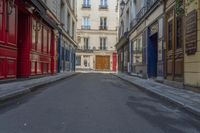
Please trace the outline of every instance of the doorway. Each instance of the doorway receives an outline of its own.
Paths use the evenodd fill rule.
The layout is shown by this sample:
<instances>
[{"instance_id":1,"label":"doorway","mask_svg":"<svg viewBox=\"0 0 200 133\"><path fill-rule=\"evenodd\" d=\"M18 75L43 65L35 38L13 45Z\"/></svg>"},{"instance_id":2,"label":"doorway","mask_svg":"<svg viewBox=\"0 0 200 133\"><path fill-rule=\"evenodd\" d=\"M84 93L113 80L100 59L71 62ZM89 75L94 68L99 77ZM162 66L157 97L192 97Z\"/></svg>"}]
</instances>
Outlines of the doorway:
<instances>
[{"instance_id":1,"label":"doorway","mask_svg":"<svg viewBox=\"0 0 200 133\"><path fill-rule=\"evenodd\" d=\"M28 28L29 28L28 23L29 25L29 19L28 14L20 10L18 12L18 31L17 46L18 50L17 63L17 76L20 77L28 77L30 74L30 63L29 59L30 49L30 44L28 42L30 38L29 36L30 34Z\"/></svg>"},{"instance_id":2,"label":"doorway","mask_svg":"<svg viewBox=\"0 0 200 133\"><path fill-rule=\"evenodd\" d=\"M158 52L158 35L156 32L155 34L149 37L148 44L148 74L149 78L152 78L157 77L157 68Z\"/></svg>"},{"instance_id":3,"label":"doorway","mask_svg":"<svg viewBox=\"0 0 200 133\"><path fill-rule=\"evenodd\" d=\"M183 18L175 15L175 11L173 10L172 10L167 13L166 32L167 30L166 43L167 48L166 55L166 79L170 80L175 81L183 82L184 64L184 60L183 43L184 43L183 38Z\"/></svg>"}]
</instances>

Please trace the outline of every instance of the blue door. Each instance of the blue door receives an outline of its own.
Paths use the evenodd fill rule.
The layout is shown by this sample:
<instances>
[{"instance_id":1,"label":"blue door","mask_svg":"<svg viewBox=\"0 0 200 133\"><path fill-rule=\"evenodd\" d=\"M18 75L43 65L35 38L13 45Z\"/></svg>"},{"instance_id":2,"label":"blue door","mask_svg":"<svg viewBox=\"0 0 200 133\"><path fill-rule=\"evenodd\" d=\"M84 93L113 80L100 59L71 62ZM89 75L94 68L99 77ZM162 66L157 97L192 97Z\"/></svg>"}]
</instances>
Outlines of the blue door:
<instances>
[{"instance_id":1,"label":"blue door","mask_svg":"<svg viewBox=\"0 0 200 133\"><path fill-rule=\"evenodd\" d=\"M157 75L157 68L158 52L158 37L157 33L149 37L148 38L148 76L149 78L154 77L158 76Z\"/></svg>"}]
</instances>

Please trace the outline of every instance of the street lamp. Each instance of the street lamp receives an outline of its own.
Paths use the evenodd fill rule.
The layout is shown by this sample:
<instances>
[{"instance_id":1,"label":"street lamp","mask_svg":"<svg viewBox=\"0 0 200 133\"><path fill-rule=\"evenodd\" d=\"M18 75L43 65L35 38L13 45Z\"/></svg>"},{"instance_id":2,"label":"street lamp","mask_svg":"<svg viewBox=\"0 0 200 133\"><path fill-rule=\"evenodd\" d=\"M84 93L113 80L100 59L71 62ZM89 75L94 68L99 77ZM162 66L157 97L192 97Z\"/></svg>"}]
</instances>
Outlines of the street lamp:
<instances>
[{"instance_id":1,"label":"street lamp","mask_svg":"<svg viewBox=\"0 0 200 133\"><path fill-rule=\"evenodd\" d=\"M126 3L125 4L124 0L122 0L120 4L121 10L124 10Z\"/></svg>"}]
</instances>

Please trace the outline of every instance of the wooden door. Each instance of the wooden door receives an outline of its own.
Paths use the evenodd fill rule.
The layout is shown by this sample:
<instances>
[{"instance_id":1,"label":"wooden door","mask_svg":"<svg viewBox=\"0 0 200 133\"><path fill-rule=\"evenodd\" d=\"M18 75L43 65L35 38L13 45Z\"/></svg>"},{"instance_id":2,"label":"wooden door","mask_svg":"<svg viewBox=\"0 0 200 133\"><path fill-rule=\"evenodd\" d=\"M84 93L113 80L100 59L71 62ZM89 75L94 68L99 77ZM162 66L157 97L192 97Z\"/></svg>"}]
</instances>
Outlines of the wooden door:
<instances>
[{"instance_id":1,"label":"wooden door","mask_svg":"<svg viewBox=\"0 0 200 133\"><path fill-rule=\"evenodd\" d=\"M166 73L167 79L171 80L182 81L183 79L183 71L184 66L183 61L184 63L183 43L183 18L181 17L177 17L173 9L167 13L166 31L167 31L166 40L167 44L166 61Z\"/></svg>"},{"instance_id":2,"label":"wooden door","mask_svg":"<svg viewBox=\"0 0 200 133\"><path fill-rule=\"evenodd\" d=\"M96 70L110 70L110 56L96 56Z\"/></svg>"}]
</instances>

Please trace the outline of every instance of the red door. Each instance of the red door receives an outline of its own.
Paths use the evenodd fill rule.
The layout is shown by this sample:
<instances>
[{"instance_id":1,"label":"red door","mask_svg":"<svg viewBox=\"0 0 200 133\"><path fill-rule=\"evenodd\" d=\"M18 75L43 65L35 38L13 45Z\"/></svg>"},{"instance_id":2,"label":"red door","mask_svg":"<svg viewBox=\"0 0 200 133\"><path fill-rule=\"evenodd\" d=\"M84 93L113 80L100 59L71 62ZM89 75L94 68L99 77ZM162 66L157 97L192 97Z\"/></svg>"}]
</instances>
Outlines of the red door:
<instances>
[{"instance_id":1,"label":"red door","mask_svg":"<svg viewBox=\"0 0 200 133\"><path fill-rule=\"evenodd\" d=\"M113 69L111 70L116 71L117 59L117 54L115 53L113 53Z\"/></svg>"}]
</instances>

